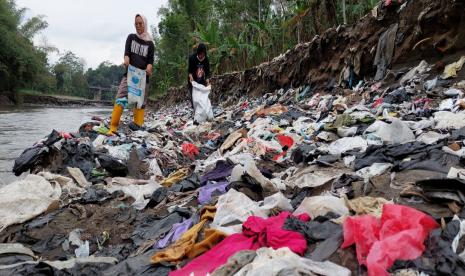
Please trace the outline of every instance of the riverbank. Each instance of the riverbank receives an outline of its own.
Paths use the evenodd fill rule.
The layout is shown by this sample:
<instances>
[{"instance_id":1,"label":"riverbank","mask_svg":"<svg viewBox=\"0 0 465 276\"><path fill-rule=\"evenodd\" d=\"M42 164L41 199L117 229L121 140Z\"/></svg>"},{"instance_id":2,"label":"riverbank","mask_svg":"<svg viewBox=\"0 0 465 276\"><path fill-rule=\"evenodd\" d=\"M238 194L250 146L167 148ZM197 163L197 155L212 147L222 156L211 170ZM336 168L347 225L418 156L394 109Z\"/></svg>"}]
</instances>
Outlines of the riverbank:
<instances>
[{"instance_id":1,"label":"riverbank","mask_svg":"<svg viewBox=\"0 0 465 276\"><path fill-rule=\"evenodd\" d=\"M92 107L109 106L113 105L111 101L99 101L76 97L71 96L59 95L47 95L35 93L24 93L2 92L0 95L0 106L30 106L34 107L41 106L53 106L57 107L68 106L76 106L74 107L83 106Z\"/></svg>"}]
</instances>

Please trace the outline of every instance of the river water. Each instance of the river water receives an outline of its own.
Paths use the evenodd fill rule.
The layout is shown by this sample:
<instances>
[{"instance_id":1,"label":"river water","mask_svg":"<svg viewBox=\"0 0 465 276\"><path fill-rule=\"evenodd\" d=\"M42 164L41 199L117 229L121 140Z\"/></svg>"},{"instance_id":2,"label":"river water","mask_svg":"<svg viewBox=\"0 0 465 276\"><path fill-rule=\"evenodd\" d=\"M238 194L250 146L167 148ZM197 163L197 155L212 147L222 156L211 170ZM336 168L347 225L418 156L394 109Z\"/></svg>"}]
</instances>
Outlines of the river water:
<instances>
[{"instance_id":1,"label":"river water","mask_svg":"<svg viewBox=\"0 0 465 276\"><path fill-rule=\"evenodd\" d=\"M80 125L90 120L92 116L109 116L111 109L107 108L47 108L49 107L20 108L0 107L0 187L17 179L11 171L15 160L25 149L31 146L37 141L51 133L52 130L71 132L77 132Z\"/></svg>"}]
</instances>

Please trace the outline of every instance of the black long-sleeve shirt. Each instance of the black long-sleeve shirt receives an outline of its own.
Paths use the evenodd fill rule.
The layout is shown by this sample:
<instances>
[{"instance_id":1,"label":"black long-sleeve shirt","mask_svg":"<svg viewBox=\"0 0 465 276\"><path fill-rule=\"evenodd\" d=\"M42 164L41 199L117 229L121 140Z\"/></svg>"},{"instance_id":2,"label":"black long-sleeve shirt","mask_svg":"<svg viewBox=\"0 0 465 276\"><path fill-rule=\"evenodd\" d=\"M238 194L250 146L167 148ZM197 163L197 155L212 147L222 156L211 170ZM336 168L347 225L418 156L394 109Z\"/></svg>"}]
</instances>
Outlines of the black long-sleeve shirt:
<instances>
[{"instance_id":1,"label":"black long-sleeve shirt","mask_svg":"<svg viewBox=\"0 0 465 276\"><path fill-rule=\"evenodd\" d=\"M153 65L154 59L154 45L152 41L146 41L141 39L135 34L130 34L127 38L125 46L125 51L124 55L129 57L131 65L137 68L142 70L146 70L148 63ZM149 78L147 78L148 83Z\"/></svg>"},{"instance_id":2,"label":"black long-sleeve shirt","mask_svg":"<svg viewBox=\"0 0 465 276\"><path fill-rule=\"evenodd\" d=\"M205 85L206 85L206 80L210 78L210 68L209 61L207 57L202 61L199 61L199 60L196 53L192 54L189 59L188 74L192 74L194 81L200 84Z\"/></svg>"}]
</instances>

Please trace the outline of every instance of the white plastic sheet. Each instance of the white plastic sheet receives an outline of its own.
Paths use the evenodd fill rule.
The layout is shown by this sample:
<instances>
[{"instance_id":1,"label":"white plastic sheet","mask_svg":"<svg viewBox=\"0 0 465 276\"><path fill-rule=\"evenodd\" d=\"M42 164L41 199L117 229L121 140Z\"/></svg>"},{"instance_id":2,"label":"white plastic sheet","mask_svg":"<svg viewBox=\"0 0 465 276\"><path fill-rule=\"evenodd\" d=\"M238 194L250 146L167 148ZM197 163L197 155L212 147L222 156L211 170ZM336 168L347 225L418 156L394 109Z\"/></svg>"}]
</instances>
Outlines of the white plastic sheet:
<instances>
[{"instance_id":1,"label":"white plastic sheet","mask_svg":"<svg viewBox=\"0 0 465 276\"><path fill-rule=\"evenodd\" d=\"M150 200L150 196L152 195L154 191L162 186L153 180L153 179L148 181L128 179L129 178L114 177L110 182L105 188L108 192L112 193L116 191L122 191L126 196L130 196L136 200L132 204L136 209L140 210L144 209ZM147 184L142 184L145 182Z\"/></svg>"},{"instance_id":2,"label":"white plastic sheet","mask_svg":"<svg viewBox=\"0 0 465 276\"><path fill-rule=\"evenodd\" d=\"M57 184L53 185L42 176L34 175L28 175L25 179L16 181L0 189L0 232L7 227L11 225L24 222L41 214L47 210L53 203L58 201L62 192L60 185Z\"/></svg>"},{"instance_id":3,"label":"white plastic sheet","mask_svg":"<svg viewBox=\"0 0 465 276\"><path fill-rule=\"evenodd\" d=\"M318 196L308 197L303 200L299 207L295 210L294 215L307 214L312 218L319 216L324 216L329 212L333 212L341 216L349 215L349 210L346 205L343 199L336 197L328 195Z\"/></svg>"},{"instance_id":4,"label":"white plastic sheet","mask_svg":"<svg viewBox=\"0 0 465 276\"><path fill-rule=\"evenodd\" d=\"M292 211L292 206L289 199L288 199L280 192L266 198L261 202L256 202L247 197L246 195L231 188L225 195L220 196L216 205L217 210L213 221L210 228L216 229L225 233L228 234L238 233L242 231L242 223L250 216L258 216L266 219L270 214L270 210L277 208L284 210Z\"/></svg>"},{"instance_id":5,"label":"white plastic sheet","mask_svg":"<svg viewBox=\"0 0 465 276\"><path fill-rule=\"evenodd\" d=\"M415 139L415 136L412 131L407 124L400 120L395 118L389 118L392 122L389 124L382 121L376 121L366 129L365 133L372 133L379 137L387 144L400 144L416 140Z\"/></svg>"},{"instance_id":6,"label":"white plastic sheet","mask_svg":"<svg viewBox=\"0 0 465 276\"><path fill-rule=\"evenodd\" d=\"M359 149L361 152L365 152L368 146L368 144L366 140L359 136L355 137L348 137L342 138L330 144L329 149L329 153L333 155L339 155L348 151L351 150Z\"/></svg>"},{"instance_id":7,"label":"white plastic sheet","mask_svg":"<svg viewBox=\"0 0 465 276\"><path fill-rule=\"evenodd\" d=\"M333 263L329 261L321 262L314 261L310 259L301 257L292 252L289 248L285 247L276 250L269 248L261 248L257 250L257 255L252 263L246 265L234 275L239 276L284 275L314 275L331 276L335 275L342 276L347 276L351 275L351 270Z\"/></svg>"},{"instance_id":8,"label":"white plastic sheet","mask_svg":"<svg viewBox=\"0 0 465 276\"><path fill-rule=\"evenodd\" d=\"M145 70L142 70L130 65L128 68L127 80L128 88L128 105L136 104L137 108L142 108L144 101L145 94L146 78L146 74Z\"/></svg>"},{"instance_id":9,"label":"white plastic sheet","mask_svg":"<svg viewBox=\"0 0 465 276\"><path fill-rule=\"evenodd\" d=\"M193 88L192 91L192 95L194 107L195 114L194 116L194 120L200 123L213 119L213 112L209 96L211 89L210 85L207 87L198 83L193 81L192 84Z\"/></svg>"}]
</instances>

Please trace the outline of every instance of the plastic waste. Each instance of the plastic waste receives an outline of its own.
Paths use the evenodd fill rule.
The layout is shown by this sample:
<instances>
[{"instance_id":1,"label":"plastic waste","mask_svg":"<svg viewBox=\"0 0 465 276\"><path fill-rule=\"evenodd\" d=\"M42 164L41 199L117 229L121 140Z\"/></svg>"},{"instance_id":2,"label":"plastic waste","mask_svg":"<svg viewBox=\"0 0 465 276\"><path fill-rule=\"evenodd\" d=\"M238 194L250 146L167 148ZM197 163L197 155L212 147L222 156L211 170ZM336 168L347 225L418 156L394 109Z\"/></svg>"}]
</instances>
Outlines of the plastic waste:
<instances>
[{"instance_id":1,"label":"plastic waste","mask_svg":"<svg viewBox=\"0 0 465 276\"><path fill-rule=\"evenodd\" d=\"M349 215L349 210L346 205L343 199L330 195L324 195L318 196L308 197L304 199L298 208L294 211L293 215L308 214L313 220L313 218L326 215L329 212L333 212L341 216Z\"/></svg>"},{"instance_id":2,"label":"plastic waste","mask_svg":"<svg viewBox=\"0 0 465 276\"><path fill-rule=\"evenodd\" d=\"M145 96L146 78L146 72L131 65L129 65L127 73L128 98L128 105L134 104L138 109L142 108L144 101Z\"/></svg>"},{"instance_id":3,"label":"plastic waste","mask_svg":"<svg viewBox=\"0 0 465 276\"><path fill-rule=\"evenodd\" d=\"M384 204L381 219L369 215L349 217L344 221L344 242L341 248L346 248L354 244L356 245L357 258L359 262L367 267L369 276L382 275L389 275L387 271L396 260L413 260L421 256L425 248L424 241L430 231L439 226L433 218L415 209L406 206L391 204Z\"/></svg>"},{"instance_id":4,"label":"plastic waste","mask_svg":"<svg viewBox=\"0 0 465 276\"><path fill-rule=\"evenodd\" d=\"M382 139L386 144L401 144L415 140L415 136L412 131L407 124L398 119L394 118L389 118L392 122L388 124L382 121L377 121L367 128L365 132L368 133L372 133L376 135Z\"/></svg>"},{"instance_id":5,"label":"plastic waste","mask_svg":"<svg viewBox=\"0 0 465 276\"><path fill-rule=\"evenodd\" d=\"M195 122L201 123L213 119L213 112L210 100L209 99L209 94L211 90L210 86L206 87L198 83L193 81L192 84L193 88L192 91L192 95L195 113L194 118Z\"/></svg>"},{"instance_id":6,"label":"plastic waste","mask_svg":"<svg viewBox=\"0 0 465 276\"><path fill-rule=\"evenodd\" d=\"M442 75L441 76L442 79L446 79L450 78L455 77L457 76L457 72L461 70L463 65L465 62L465 56L462 56L459 60L446 66Z\"/></svg>"},{"instance_id":7,"label":"plastic waste","mask_svg":"<svg viewBox=\"0 0 465 276\"><path fill-rule=\"evenodd\" d=\"M333 155L340 155L350 150L359 150L360 152L364 152L368 146L367 141L358 135L357 137L345 137L338 140L330 144L329 149L329 153Z\"/></svg>"}]
</instances>

